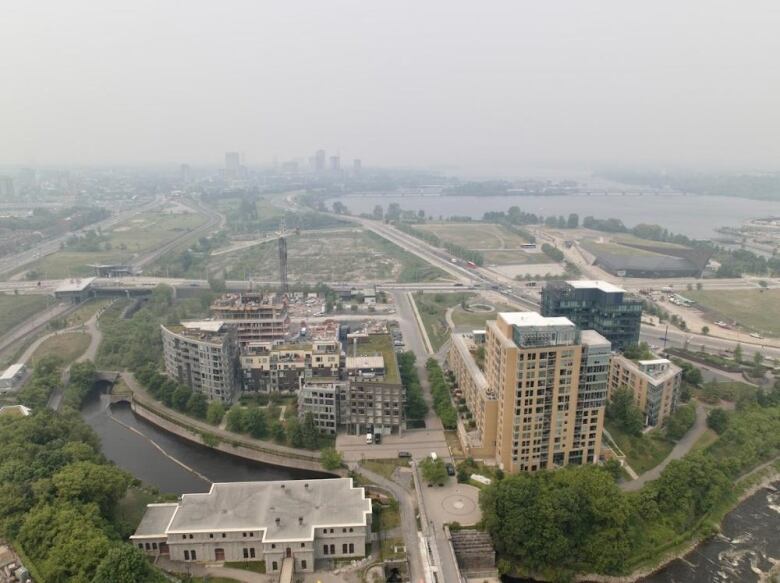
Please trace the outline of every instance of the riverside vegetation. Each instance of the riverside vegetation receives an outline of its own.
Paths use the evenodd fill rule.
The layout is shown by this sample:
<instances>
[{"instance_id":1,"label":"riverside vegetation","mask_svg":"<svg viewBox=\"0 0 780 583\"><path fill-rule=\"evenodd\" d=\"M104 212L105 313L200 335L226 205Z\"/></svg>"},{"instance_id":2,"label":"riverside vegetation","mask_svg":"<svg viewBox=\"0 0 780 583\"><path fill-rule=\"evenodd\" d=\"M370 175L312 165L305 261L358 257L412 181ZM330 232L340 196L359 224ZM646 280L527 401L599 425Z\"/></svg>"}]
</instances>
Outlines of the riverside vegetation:
<instances>
[{"instance_id":1,"label":"riverside vegetation","mask_svg":"<svg viewBox=\"0 0 780 583\"><path fill-rule=\"evenodd\" d=\"M624 575L640 567L656 563L664 553L693 539L705 537L717 531L719 520L736 501L740 492L739 478L760 464L776 459L780 450L780 385L779 381L772 390L762 393L750 402L743 400L734 412L719 412L711 422L722 432L714 443L669 464L659 478L637 492L622 492L608 470L594 465L506 477L482 491L481 500L484 527L491 534L500 557L499 567L504 572L531 573L558 581L568 581L577 573Z\"/></svg>"}]
</instances>

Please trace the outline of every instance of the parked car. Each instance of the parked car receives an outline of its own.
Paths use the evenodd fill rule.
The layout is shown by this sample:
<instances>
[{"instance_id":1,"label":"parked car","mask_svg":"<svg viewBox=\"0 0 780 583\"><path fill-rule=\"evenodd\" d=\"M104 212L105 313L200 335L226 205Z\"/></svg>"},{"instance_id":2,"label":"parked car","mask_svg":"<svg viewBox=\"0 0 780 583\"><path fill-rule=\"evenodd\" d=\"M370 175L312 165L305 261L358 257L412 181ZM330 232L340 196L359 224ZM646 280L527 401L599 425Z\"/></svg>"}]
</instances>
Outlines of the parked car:
<instances>
[{"instance_id":1,"label":"parked car","mask_svg":"<svg viewBox=\"0 0 780 583\"><path fill-rule=\"evenodd\" d=\"M376 444L380 444L381 442L381 437L382 439L381 433L377 433L375 434L374 435L374 443Z\"/></svg>"},{"instance_id":2,"label":"parked car","mask_svg":"<svg viewBox=\"0 0 780 583\"><path fill-rule=\"evenodd\" d=\"M450 476L454 476L456 475L456 471L454 465L451 463L446 463L445 465L447 473Z\"/></svg>"},{"instance_id":3,"label":"parked car","mask_svg":"<svg viewBox=\"0 0 780 583\"><path fill-rule=\"evenodd\" d=\"M412 454L410 452L406 451L399 451L398 453L398 457L401 458L412 458Z\"/></svg>"},{"instance_id":4,"label":"parked car","mask_svg":"<svg viewBox=\"0 0 780 583\"><path fill-rule=\"evenodd\" d=\"M373 442L373 433L367 433L366 436L366 444L372 444Z\"/></svg>"}]
</instances>

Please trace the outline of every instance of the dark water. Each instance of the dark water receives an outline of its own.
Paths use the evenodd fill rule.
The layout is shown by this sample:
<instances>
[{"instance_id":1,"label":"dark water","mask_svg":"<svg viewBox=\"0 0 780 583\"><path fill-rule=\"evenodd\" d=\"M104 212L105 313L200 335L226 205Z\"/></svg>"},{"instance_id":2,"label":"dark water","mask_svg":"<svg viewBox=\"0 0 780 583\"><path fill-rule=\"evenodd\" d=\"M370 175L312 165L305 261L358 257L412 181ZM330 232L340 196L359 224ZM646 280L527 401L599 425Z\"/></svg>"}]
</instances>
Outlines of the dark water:
<instances>
[{"instance_id":1,"label":"dark water","mask_svg":"<svg viewBox=\"0 0 780 583\"><path fill-rule=\"evenodd\" d=\"M166 456L145 438L151 439L167 453L214 482L279 480L290 479L309 479L321 477L331 477L327 474L253 462L191 443L160 429L134 414L127 404L115 404L109 410L107 395L96 392L85 404L81 412L84 419L98 434L102 442L102 449L106 457L144 482L157 488L164 493L206 492L211 484ZM118 423L114 418L142 433L145 437L139 435Z\"/></svg>"},{"instance_id":2,"label":"dark water","mask_svg":"<svg viewBox=\"0 0 780 583\"><path fill-rule=\"evenodd\" d=\"M454 215L481 218L486 211L507 211L510 206L517 206L523 211L545 216L578 213L581 219L589 215L599 218L618 218L630 227L640 223L658 224L674 232L697 238L710 238L718 236L714 229L723 226L737 227L746 219L778 215L778 205L777 201L765 201L721 196L683 195L604 196L564 195L560 196L449 196L445 198L434 196L369 196L333 198L328 204L336 200L343 202L352 214L371 213L377 203L386 209L390 203L397 202L405 210L422 210L435 218Z\"/></svg>"},{"instance_id":3,"label":"dark water","mask_svg":"<svg viewBox=\"0 0 780 583\"><path fill-rule=\"evenodd\" d=\"M775 492L763 489L747 499L726 516L721 526L721 534L706 541L682 558L675 560L653 575L637 580L641 583L758 583L780 559L780 489L780 482L774 484ZM533 580L504 578L505 583L533 583Z\"/></svg>"}]
</instances>

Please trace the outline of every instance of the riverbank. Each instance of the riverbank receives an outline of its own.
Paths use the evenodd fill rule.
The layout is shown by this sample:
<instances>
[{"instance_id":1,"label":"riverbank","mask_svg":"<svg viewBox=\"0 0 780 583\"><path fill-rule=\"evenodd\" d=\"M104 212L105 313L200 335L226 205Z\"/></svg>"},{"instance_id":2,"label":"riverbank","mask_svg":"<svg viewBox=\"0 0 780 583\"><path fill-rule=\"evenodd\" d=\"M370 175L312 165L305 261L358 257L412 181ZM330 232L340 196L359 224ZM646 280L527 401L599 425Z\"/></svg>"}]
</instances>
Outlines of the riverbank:
<instances>
[{"instance_id":1,"label":"riverbank","mask_svg":"<svg viewBox=\"0 0 780 583\"><path fill-rule=\"evenodd\" d=\"M700 519L687 535L687 540L677 543L671 542L669 548L664 550L658 558L650 563L638 566L631 574L623 576L609 576L594 574L577 575L575 581L592 583L633 583L657 573L667 567L675 560L682 559L720 531L721 525L727 514L731 512L746 500L761 490L780 480L780 457L759 466L738 480L734 499L724 503ZM711 530L708 525L712 526Z\"/></svg>"},{"instance_id":2,"label":"riverbank","mask_svg":"<svg viewBox=\"0 0 780 583\"><path fill-rule=\"evenodd\" d=\"M133 413L159 428L199 445L249 460L274 465L312 471L333 473L322 465L320 452L288 447L271 442L255 439L227 431L182 414L153 399L141 386L131 373L122 373L122 377L131 393L130 397L122 396L112 400L129 400Z\"/></svg>"}]
</instances>

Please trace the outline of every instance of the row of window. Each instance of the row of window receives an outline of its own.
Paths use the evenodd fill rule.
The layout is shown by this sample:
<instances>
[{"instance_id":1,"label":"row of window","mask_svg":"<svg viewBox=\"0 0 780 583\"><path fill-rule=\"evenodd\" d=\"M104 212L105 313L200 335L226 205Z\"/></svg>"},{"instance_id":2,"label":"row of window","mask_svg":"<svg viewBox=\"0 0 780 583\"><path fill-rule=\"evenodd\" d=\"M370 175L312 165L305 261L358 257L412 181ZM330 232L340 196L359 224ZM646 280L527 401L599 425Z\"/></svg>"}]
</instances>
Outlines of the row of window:
<instances>
[{"instance_id":1,"label":"row of window","mask_svg":"<svg viewBox=\"0 0 780 583\"><path fill-rule=\"evenodd\" d=\"M323 544L323 555L336 555L335 544ZM354 543L342 543L342 554L354 554Z\"/></svg>"}]
</instances>

